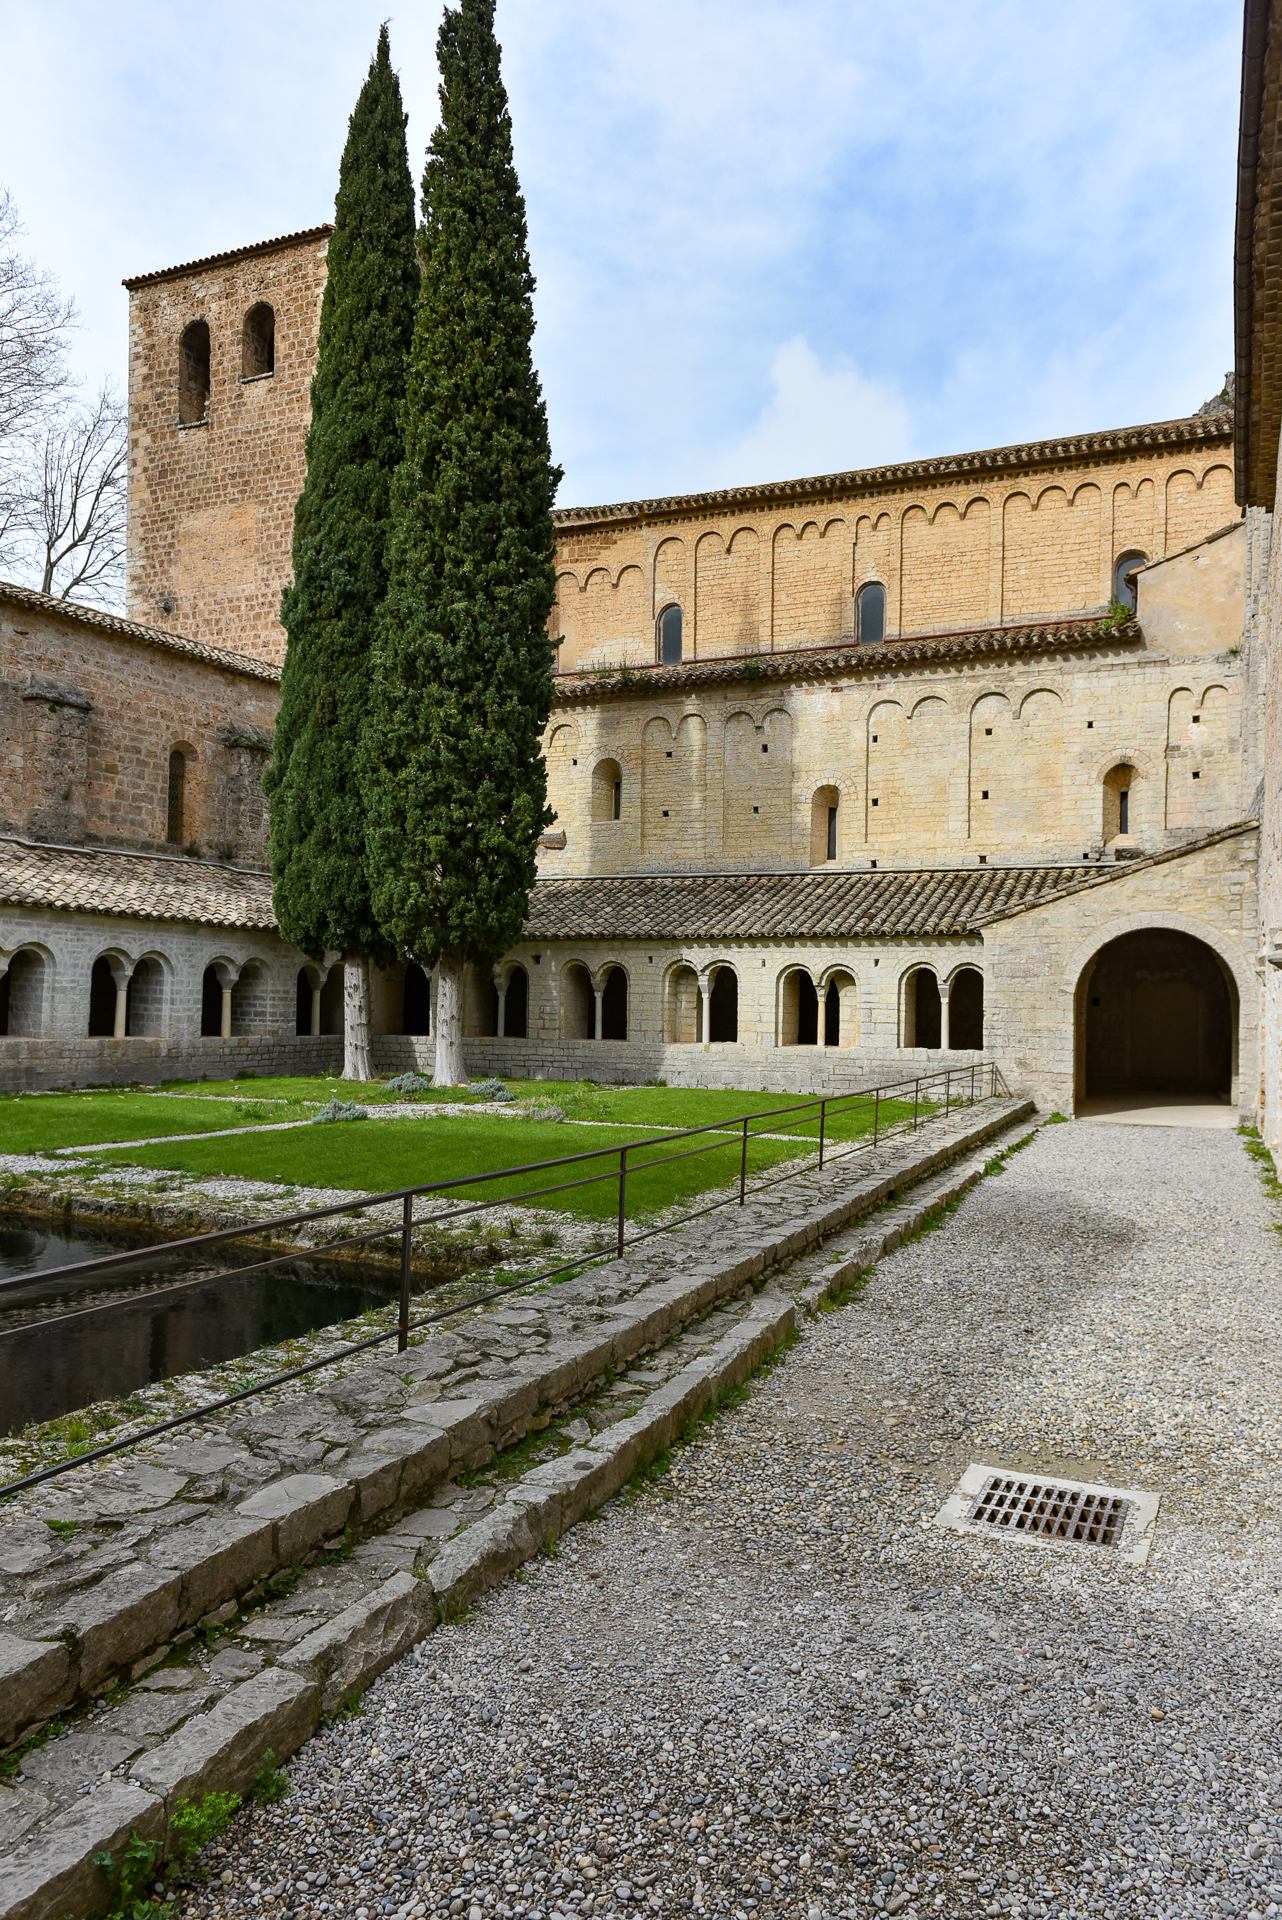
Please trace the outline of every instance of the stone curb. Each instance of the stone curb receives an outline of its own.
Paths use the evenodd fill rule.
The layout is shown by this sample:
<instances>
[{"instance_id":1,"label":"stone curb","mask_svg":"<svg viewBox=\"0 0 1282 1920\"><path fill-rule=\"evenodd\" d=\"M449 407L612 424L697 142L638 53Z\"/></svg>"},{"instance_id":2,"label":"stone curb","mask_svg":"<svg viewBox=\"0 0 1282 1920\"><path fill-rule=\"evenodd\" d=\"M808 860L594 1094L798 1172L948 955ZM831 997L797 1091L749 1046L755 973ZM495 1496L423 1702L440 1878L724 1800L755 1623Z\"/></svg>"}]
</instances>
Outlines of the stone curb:
<instances>
[{"instance_id":1,"label":"stone curb","mask_svg":"<svg viewBox=\"0 0 1282 1920\"><path fill-rule=\"evenodd\" d=\"M899 1187L920 1182L1033 1111L1031 1101L1009 1100L981 1108L981 1124L961 1118L943 1134L894 1136L892 1163L878 1178L822 1199L798 1195L807 1211L780 1230L762 1218L770 1196L755 1196L745 1210L729 1210L715 1269L651 1283L609 1307L613 1262L588 1277L606 1311L597 1326L542 1353L517 1359L500 1383L472 1382L461 1396L407 1405L386 1429L366 1435L336 1473L288 1473L235 1503L175 1527L151 1560L116 1570L60 1603L43 1640L0 1632L0 1746L13 1744L32 1728L101 1690L119 1673L137 1677L149 1659L221 1606L240 1600L267 1576L299 1564L350 1524L362 1528L413 1507L447 1477L477 1467L528 1432L538 1416L579 1394L609 1369L622 1370L758 1278L880 1207ZM382 1355L369 1366L414 1375L424 1349Z\"/></svg>"}]
</instances>

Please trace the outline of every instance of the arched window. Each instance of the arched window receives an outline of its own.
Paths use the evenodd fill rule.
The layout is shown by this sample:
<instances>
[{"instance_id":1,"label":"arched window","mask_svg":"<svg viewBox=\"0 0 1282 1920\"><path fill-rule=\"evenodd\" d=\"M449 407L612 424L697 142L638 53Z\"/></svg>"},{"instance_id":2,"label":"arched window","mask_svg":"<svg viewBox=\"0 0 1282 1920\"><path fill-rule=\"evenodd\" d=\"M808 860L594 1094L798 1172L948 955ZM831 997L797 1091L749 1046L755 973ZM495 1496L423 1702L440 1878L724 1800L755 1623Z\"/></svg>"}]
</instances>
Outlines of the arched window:
<instances>
[{"instance_id":1,"label":"arched window","mask_svg":"<svg viewBox=\"0 0 1282 1920\"><path fill-rule=\"evenodd\" d=\"M138 961L128 982L126 998L126 1033L131 1036L142 1035L161 1035L164 1031L165 989L165 973L163 965L156 956L148 956Z\"/></svg>"},{"instance_id":2,"label":"arched window","mask_svg":"<svg viewBox=\"0 0 1282 1920\"><path fill-rule=\"evenodd\" d=\"M1136 607L1137 593L1135 576L1137 571L1148 563L1148 556L1139 550L1129 550L1118 556L1114 564L1112 597L1114 604L1122 605L1132 610Z\"/></svg>"},{"instance_id":3,"label":"arched window","mask_svg":"<svg viewBox=\"0 0 1282 1920\"><path fill-rule=\"evenodd\" d=\"M885 634L886 595L884 584L872 580L860 587L856 600L856 639L859 644L873 644L883 641Z\"/></svg>"},{"instance_id":4,"label":"arched window","mask_svg":"<svg viewBox=\"0 0 1282 1920\"><path fill-rule=\"evenodd\" d=\"M168 763L167 813L166 840L173 845L181 845L185 839L187 754L181 747L175 747L170 751Z\"/></svg>"},{"instance_id":5,"label":"arched window","mask_svg":"<svg viewBox=\"0 0 1282 1920\"><path fill-rule=\"evenodd\" d=\"M250 308L244 319L242 339L242 378L250 379L274 373L274 311L270 304L261 302Z\"/></svg>"},{"instance_id":6,"label":"arched window","mask_svg":"<svg viewBox=\"0 0 1282 1920\"><path fill-rule=\"evenodd\" d=\"M561 1030L564 1037L579 1039L596 1039L596 997L588 970L583 964L575 962L567 967L562 979L561 1010Z\"/></svg>"},{"instance_id":7,"label":"arched window","mask_svg":"<svg viewBox=\"0 0 1282 1920\"><path fill-rule=\"evenodd\" d=\"M941 999L937 977L931 968L923 966L913 969L904 984L903 1045L907 1048L939 1049L941 1045L942 1029Z\"/></svg>"},{"instance_id":8,"label":"arched window","mask_svg":"<svg viewBox=\"0 0 1282 1920\"><path fill-rule=\"evenodd\" d=\"M856 980L848 970L839 969L830 976L825 992L823 1005L824 1021L824 1045L831 1047L853 1046L858 1042L858 1012Z\"/></svg>"},{"instance_id":9,"label":"arched window","mask_svg":"<svg viewBox=\"0 0 1282 1920\"><path fill-rule=\"evenodd\" d=\"M0 1035L8 1037L36 1036L45 1032L49 964L39 949L27 948L14 953L7 969L0 979Z\"/></svg>"},{"instance_id":10,"label":"arched window","mask_svg":"<svg viewBox=\"0 0 1282 1920\"><path fill-rule=\"evenodd\" d=\"M1134 832L1133 824L1132 791L1136 778L1135 768L1128 763L1119 763L1104 776L1102 794L1102 835L1106 845L1122 837L1130 836Z\"/></svg>"},{"instance_id":11,"label":"arched window","mask_svg":"<svg viewBox=\"0 0 1282 1920\"><path fill-rule=\"evenodd\" d=\"M793 968L785 976L782 983L780 1007L780 1045L816 1046L818 1042L818 998L814 982L804 969Z\"/></svg>"},{"instance_id":12,"label":"arched window","mask_svg":"<svg viewBox=\"0 0 1282 1920\"><path fill-rule=\"evenodd\" d=\"M664 1041L670 1044L695 1044L699 1041L700 1000L697 972L690 965L683 963L669 970L664 987L663 1017Z\"/></svg>"},{"instance_id":13,"label":"arched window","mask_svg":"<svg viewBox=\"0 0 1282 1920\"><path fill-rule=\"evenodd\" d=\"M838 829L839 811L839 793L835 786L823 786L816 791L812 799L811 836L811 866L818 866L836 861L838 857L839 837Z\"/></svg>"},{"instance_id":14,"label":"arched window","mask_svg":"<svg viewBox=\"0 0 1282 1920\"><path fill-rule=\"evenodd\" d=\"M191 322L184 330L180 342L178 378L178 418L182 425L198 424L206 421L211 388L211 354L209 326L203 319Z\"/></svg>"},{"instance_id":15,"label":"arched window","mask_svg":"<svg viewBox=\"0 0 1282 1920\"><path fill-rule=\"evenodd\" d=\"M216 965L211 963L205 967L202 977L200 1033L202 1037L219 1037L221 1033L222 1013L222 985ZM309 1024L306 1030L310 1032L310 998L308 1016ZM305 974L300 973L300 982Z\"/></svg>"},{"instance_id":16,"label":"arched window","mask_svg":"<svg viewBox=\"0 0 1282 1920\"><path fill-rule=\"evenodd\" d=\"M657 654L660 665L678 664L682 658L683 636L683 617L681 607L674 604L664 608L658 616L657 627Z\"/></svg>"},{"instance_id":17,"label":"arched window","mask_svg":"<svg viewBox=\"0 0 1282 1920\"><path fill-rule=\"evenodd\" d=\"M951 1049L978 1050L983 1049L984 1009L984 978L977 968L964 967L953 976L949 994L949 1044Z\"/></svg>"},{"instance_id":18,"label":"arched window","mask_svg":"<svg viewBox=\"0 0 1282 1920\"><path fill-rule=\"evenodd\" d=\"M411 960L405 965L402 993L402 1033L409 1036L428 1036L431 1030L430 981L424 969Z\"/></svg>"},{"instance_id":19,"label":"arched window","mask_svg":"<svg viewBox=\"0 0 1282 1920\"><path fill-rule=\"evenodd\" d=\"M622 775L619 763L611 758L597 763L592 775L591 817L594 822L617 821L621 819L622 792Z\"/></svg>"},{"instance_id":20,"label":"arched window","mask_svg":"<svg viewBox=\"0 0 1282 1920\"><path fill-rule=\"evenodd\" d=\"M115 1030L117 993L115 976L108 956L104 954L95 959L91 970L88 1018L88 1036L93 1037L113 1037Z\"/></svg>"},{"instance_id":21,"label":"arched window","mask_svg":"<svg viewBox=\"0 0 1282 1920\"><path fill-rule=\"evenodd\" d=\"M243 967L232 989L231 1000L231 1031L234 1036L267 1032L270 1022L269 979L266 967L260 960L250 960Z\"/></svg>"},{"instance_id":22,"label":"arched window","mask_svg":"<svg viewBox=\"0 0 1282 1920\"><path fill-rule=\"evenodd\" d=\"M738 1038L738 985L736 972L729 966L719 966L713 974L709 997L709 1040L714 1043L735 1042Z\"/></svg>"},{"instance_id":23,"label":"arched window","mask_svg":"<svg viewBox=\"0 0 1282 1920\"><path fill-rule=\"evenodd\" d=\"M528 975L524 966L518 964L512 968L508 976L504 1004L504 1037L524 1039L528 1037Z\"/></svg>"},{"instance_id":24,"label":"arched window","mask_svg":"<svg viewBox=\"0 0 1282 1920\"><path fill-rule=\"evenodd\" d=\"M615 966L609 969L605 979L601 1002L601 1039L625 1041L628 1037L628 977L621 967Z\"/></svg>"}]
</instances>

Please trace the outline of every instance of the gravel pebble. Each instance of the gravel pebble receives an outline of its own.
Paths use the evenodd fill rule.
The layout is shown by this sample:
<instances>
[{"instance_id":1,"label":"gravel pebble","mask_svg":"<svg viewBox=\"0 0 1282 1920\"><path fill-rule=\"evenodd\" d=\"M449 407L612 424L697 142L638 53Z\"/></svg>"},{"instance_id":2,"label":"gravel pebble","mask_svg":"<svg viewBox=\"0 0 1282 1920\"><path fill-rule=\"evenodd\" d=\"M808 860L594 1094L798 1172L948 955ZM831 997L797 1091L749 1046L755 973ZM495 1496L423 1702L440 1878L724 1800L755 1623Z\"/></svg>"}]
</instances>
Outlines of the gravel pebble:
<instances>
[{"instance_id":1,"label":"gravel pebble","mask_svg":"<svg viewBox=\"0 0 1282 1920\"><path fill-rule=\"evenodd\" d=\"M245 1811L203 1858L204 1880L179 1898L183 1920L456 1915L475 1920L698 1914L717 1920L853 1920L874 1914L1173 1920L1282 1914L1282 1757L1278 1699L1282 1327L1277 1309L1281 1249L1253 1166L1230 1133L1075 1125L1048 1128L935 1231L886 1258L859 1299L814 1323L782 1364L675 1459L667 1480L612 1507L376 1682L359 1717L334 1724L295 1757L287 1799ZM929 1524L965 1466L975 1458L1155 1490L1163 1502L1148 1566L1119 1568L1104 1552L956 1538Z\"/></svg>"}]
</instances>

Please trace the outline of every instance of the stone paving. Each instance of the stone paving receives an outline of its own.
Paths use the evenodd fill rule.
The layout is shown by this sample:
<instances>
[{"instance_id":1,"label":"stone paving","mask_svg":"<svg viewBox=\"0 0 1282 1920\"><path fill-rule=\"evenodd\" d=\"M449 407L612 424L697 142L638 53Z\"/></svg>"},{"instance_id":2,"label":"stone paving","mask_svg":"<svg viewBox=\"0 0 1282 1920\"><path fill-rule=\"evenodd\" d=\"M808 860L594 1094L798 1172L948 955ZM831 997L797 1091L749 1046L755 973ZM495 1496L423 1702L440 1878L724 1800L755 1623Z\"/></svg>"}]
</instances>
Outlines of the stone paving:
<instances>
[{"instance_id":1,"label":"stone paving","mask_svg":"<svg viewBox=\"0 0 1282 1920\"><path fill-rule=\"evenodd\" d=\"M180 1920L374 1920L374 1916L616 1920L636 1913L738 1920L861 1920L873 1914L1173 1920L1282 1913L1282 1571L1281 1248L1273 1210L1237 1137L1223 1133L1047 1127L940 1228L885 1258L853 1303L811 1322L792 1351L635 1502L619 1502L376 1681L359 1715L318 1735L292 1763L288 1798L242 1814L202 1861L206 1878L179 1901ZM1162 1509L1147 1566L1119 1566L1104 1551L956 1537L937 1530L933 1516L969 1461L981 1458L1160 1492Z\"/></svg>"},{"instance_id":2,"label":"stone paving","mask_svg":"<svg viewBox=\"0 0 1282 1920\"><path fill-rule=\"evenodd\" d=\"M0 1846L12 1848L0 1913L30 1916L89 1910L97 1883L84 1872L98 1846L117 1847L132 1831L159 1836L178 1799L249 1778L267 1747L282 1756L372 1674L616 1489L722 1389L749 1374L794 1326L793 1299L773 1288L754 1294L762 1270L859 1218L895 1189L1007 1128L1026 1106L1004 1101L801 1178L562 1286L473 1314L401 1355L353 1363L303 1398L213 1418L124 1460L76 1472L9 1504L0 1520L0 1714L8 1741L80 1700L98 1703L64 1731L26 1746L0 1804ZM517 1458L517 1485L478 1477L485 1460L571 1407L534 1459ZM813 1298L843 1273L841 1247L822 1246L811 1257ZM846 1258L873 1257L896 1229L892 1212ZM937 1176L954 1192L978 1174L978 1162ZM217 1653L192 1664L196 1628ZM927 1207L930 1181L899 1207Z\"/></svg>"}]
</instances>

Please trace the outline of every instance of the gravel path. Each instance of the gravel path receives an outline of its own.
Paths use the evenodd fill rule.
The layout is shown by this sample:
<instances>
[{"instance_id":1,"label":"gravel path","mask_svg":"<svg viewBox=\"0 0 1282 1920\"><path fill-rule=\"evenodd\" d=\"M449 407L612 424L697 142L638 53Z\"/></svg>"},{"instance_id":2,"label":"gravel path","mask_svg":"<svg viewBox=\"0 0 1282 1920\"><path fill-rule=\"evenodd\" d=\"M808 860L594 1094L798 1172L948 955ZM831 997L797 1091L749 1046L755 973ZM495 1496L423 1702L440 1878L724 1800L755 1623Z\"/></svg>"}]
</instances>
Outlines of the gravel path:
<instances>
[{"instance_id":1,"label":"gravel path","mask_svg":"<svg viewBox=\"0 0 1282 1920\"><path fill-rule=\"evenodd\" d=\"M559 1551L428 1642L370 1689L359 1717L334 1724L296 1757L287 1799L243 1814L205 1858L209 1878L179 1902L185 1920L271 1916L685 1916L1043 1915L1149 1919L1282 1913L1282 1739L1279 1734L1281 1249L1256 1172L1234 1134L1068 1125L1048 1128L938 1230L883 1261L863 1298L818 1320L784 1361L675 1461L670 1477L570 1534ZM1100 1552L955 1538L927 1524L973 1458L1158 1490L1163 1503L1149 1565L1121 1569Z\"/></svg>"}]
</instances>

